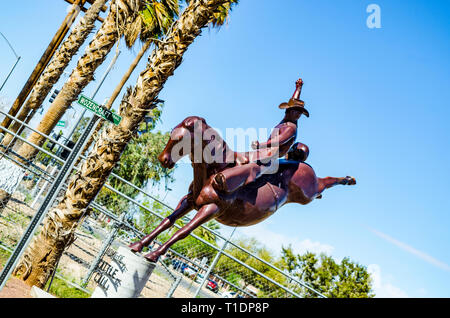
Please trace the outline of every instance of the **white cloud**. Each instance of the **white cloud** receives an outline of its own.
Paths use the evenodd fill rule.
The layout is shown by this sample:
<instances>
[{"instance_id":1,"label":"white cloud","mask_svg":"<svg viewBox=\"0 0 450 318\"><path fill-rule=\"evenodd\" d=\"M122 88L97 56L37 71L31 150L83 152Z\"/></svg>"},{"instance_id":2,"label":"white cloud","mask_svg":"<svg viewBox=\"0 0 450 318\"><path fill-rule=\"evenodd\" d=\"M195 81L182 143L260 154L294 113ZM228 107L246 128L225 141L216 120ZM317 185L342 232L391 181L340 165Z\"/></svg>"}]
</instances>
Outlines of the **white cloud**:
<instances>
[{"instance_id":1,"label":"white cloud","mask_svg":"<svg viewBox=\"0 0 450 318\"><path fill-rule=\"evenodd\" d=\"M450 266L419 250L388 235L379 231L372 229L368 229L376 235L393 244L405 251L421 259L430 264L446 271L450 271Z\"/></svg>"},{"instance_id":2,"label":"white cloud","mask_svg":"<svg viewBox=\"0 0 450 318\"><path fill-rule=\"evenodd\" d=\"M424 288L420 288L417 290L417 294L420 296L418 297L429 297L428 295L428 291Z\"/></svg>"},{"instance_id":3,"label":"white cloud","mask_svg":"<svg viewBox=\"0 0 450 318\"><path fill-rule=\"evenodd\" d=\"M372 283L373 289L377 298L407 298L408 296L406 292L390 283L389 280L382 276L381 269L378 264L370 264L367 269L372 278Z\"/></svg>"},{"instance_id":4,"label":"white cloud","mask_svg":"<svg viewBox=\"0 0 450 318\"><path fill-rule=\"evenodd\" d=\"M303 254L308 251L315 253L324 253L330 255L334 248L333 246L316 241L314 241L307 239L302 240L296 237L293 237L278 233L268 230L265 225L255 225L250 227L245 228L244 234L245 236L254 237L270 249L276 253L278 253L281 251L281 247L291 245L294 252L298 254Z\"/></svg>"}]
</instances>

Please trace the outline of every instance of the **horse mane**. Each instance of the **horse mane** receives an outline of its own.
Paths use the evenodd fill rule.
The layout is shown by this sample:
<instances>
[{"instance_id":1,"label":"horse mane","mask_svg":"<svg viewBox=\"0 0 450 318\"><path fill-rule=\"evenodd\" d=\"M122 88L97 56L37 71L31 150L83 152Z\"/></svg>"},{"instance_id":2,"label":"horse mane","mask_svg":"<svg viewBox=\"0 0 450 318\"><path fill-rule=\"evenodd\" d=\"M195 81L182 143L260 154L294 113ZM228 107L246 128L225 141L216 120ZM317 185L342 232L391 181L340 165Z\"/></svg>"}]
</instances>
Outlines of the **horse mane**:
<instances>
[{"instance_id":1,"label":"horse mane","mask_svg":"<svg viewBox=\"0 0 450 318\"><path fill-rule=\"evenodd\" d=\"M204 118L196 116L191 116L184 119L181 124L182 126L192 132L194 130L195 122L199 120L202 121L203 124L206 124L206 120Z\"/></svg>"},{"instance_id":2,"label":"horse mane","mask_svg":"<svg viewBox=\"0 0 450 318\"><path fill-rule=\"evenodd\" d=\"M194 176L192 193L195 200L198 197L202 189L206 182L207 178L207 173L206 164L204 163L194 163L192 164L193 168L193 176Z\"/></svg>"},{"instance_id":3,"label":"horse mane","mask_svg":"<svg viewBox=\"0 0 450 318\"><path fill-rule=\"evenodd\" d=\"M207 178L207 167L204 162L196 163L192 162L193 170L193 176L194 176L192 193L194 200L198 197L202 189L206 182ZM187 129L192 132L194 131L196 121L201 121L203 125L206 125L206 121L204 118L197 116L191 116L186 118L182 121L181 126Z\"/></svg>"}]
</instances>

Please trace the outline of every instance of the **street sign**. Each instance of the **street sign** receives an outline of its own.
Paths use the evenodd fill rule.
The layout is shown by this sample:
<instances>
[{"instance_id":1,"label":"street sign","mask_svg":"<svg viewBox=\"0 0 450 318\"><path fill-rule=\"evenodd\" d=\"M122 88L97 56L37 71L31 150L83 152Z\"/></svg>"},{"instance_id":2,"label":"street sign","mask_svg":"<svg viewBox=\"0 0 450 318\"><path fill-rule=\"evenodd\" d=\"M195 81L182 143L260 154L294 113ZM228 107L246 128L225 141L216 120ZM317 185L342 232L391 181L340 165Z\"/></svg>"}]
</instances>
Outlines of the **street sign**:
<instances>
[{"instance_id":1,"label":"street sign","mask_svg":"<svg viewBox=\"0 0 450 318\"><path fill-rule=\"evenodd\" d=\"M56 126L61 127L66 127L66 122L61 120L60 122L59 120Z\"/></svg>"},{"instance_id":2,"label":"street sign","mask_svg":"<svg viewBox=\"0 0 450 318\"><path fill-rule=\"evenodd\" d=\"M116 114L104 107L105 106L100 105L91 99L81 94L77 102L77 103L82 106L93 112L100 117L106 120L111 122L115 125L119 125L119 124L122 119L122 117Z\"/></svg>"}]
</instances>

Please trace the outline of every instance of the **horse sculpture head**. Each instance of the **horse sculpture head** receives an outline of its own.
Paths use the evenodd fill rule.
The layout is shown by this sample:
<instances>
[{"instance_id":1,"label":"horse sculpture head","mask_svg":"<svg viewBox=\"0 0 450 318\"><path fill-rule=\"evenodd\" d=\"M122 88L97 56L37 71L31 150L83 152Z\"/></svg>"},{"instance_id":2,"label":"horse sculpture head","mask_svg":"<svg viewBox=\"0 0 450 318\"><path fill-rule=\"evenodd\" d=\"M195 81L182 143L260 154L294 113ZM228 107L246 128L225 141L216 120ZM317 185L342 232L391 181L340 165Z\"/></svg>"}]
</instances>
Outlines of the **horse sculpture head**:
<instances>
[{"instance_id":1,"label":"horse sculpture head","mask_svg":"<svg viewBox=\"0 0 450 318\"><path fill-rule=\"evenodd\" d=\"M179 161L184 156L192 154L192 150L198 147L202 150L203 137L202 132L209 127L206 123L205 119L196 116L192 116L186 118L171 131L170 138L163 151L158 157L158 159L164 168L173 168L177 161ZM199 134L198 138L195 134Z\"/></svg>"}]
</instances>

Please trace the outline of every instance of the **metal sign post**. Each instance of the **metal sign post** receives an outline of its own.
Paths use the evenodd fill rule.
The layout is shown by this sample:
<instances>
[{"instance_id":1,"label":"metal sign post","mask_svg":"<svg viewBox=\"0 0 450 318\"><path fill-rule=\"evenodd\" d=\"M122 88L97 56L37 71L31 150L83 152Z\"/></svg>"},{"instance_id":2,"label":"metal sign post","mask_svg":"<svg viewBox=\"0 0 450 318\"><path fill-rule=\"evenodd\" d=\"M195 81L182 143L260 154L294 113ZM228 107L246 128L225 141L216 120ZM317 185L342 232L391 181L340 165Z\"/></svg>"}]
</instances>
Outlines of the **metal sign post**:
<instances>
[{"instance_id":1,"label":"metal sign post","mask_svg":"<svg viewBox=\"0 0 450 318\"><path fill-rule=\"evenodd\" d=\"M13 270L17 264L20 258L30 242L39 225L42 221L51 206L55 200L65 181L70 174L75 164L76 160L81 153L93 131L93 129L97 123L99 117L95 115L91 119L88 126L74 147L67 160L62 168L39 209L32 219L24 234L8 260L0 275L0 290L4 287Z\"/></svg>"},{"instance_id":2,"label":"metal sign post","mask_svg":"<svg viewBox=\"0 0 450 318\"><path fill-rule=\"evenodd\" d=\"M113 225L113 229L110 233L107 239L105 240L103 245L100 251L96 257L91 264L91 265L87 274L82 284L82 287L86 287L92 275L93 275L97 268L101 260L105 254L107 250L113 242L119 230L123 225L125 214L122 214L121 218L120 216L120 221L115 221Z\"/></svg>"},{"instance_id":3,"label":"metal sign post","mask_svg":"<svg viewBox=\"0 0 450 318\"><path fill-rule=\"evenodd\" d=\"M212 271L217 264L221 255L222 255L229 242L234 234L236 227L235 227L227 241L225 241L222 247L217 253L215 257L204 276L203 279L199 285L193 297L195 298L199 297L201 290L205 284L207 282Z\"/></svg>"}]
</instances>

